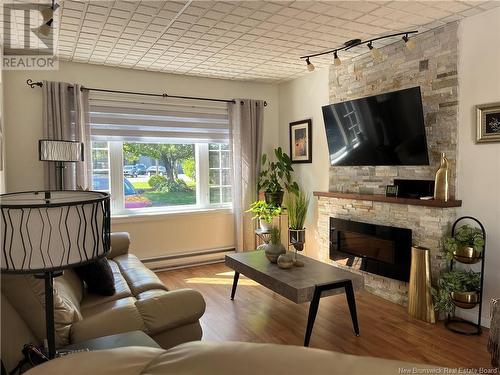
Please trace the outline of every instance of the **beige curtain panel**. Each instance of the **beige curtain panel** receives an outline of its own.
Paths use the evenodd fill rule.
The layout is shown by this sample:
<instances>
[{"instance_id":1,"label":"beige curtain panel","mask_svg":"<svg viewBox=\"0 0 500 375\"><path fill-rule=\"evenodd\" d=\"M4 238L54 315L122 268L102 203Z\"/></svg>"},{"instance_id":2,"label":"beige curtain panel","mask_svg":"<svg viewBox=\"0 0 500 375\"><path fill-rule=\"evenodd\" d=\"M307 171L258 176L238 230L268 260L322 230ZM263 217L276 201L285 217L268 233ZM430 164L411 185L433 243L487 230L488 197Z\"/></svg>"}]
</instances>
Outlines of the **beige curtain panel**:
<instances>
[{"instance_id":1,"label":"beige curtain panel","mask_svg":"<svg viewBox=\"0 0 500 375\"><path fill-rule=\"evenodd\" d=\"M235 231L236 251L243 251L254 250L256 245L255 241L254 224L251 219L252 214L245 212L253 201L258 198L257 184L260 171L260 161L262 149L263 116L264 108L264 100L236 99L234 103L228 103L230 148L232 152L233 200L233 206L235 225Z\"/></svg>"},{"instance_id":2,"label":"beige curtain panel","mask_svg":"<svg viewBox=\"0 0 500 375\"><path fill-rule=\"evenodd\" d=\"M90 135L88 90L81 90L82 85L59 82L44 81L43 88L43 105L44 139L80 141L84 144L84 162L65 163L64 178L64 186L66 190L74 190L78 187L91 188L91 150ZM55 190L59 185L59 175L56 169L56 162L44 162L44 177L45 189Z\"/></svg>"}]
</instances>

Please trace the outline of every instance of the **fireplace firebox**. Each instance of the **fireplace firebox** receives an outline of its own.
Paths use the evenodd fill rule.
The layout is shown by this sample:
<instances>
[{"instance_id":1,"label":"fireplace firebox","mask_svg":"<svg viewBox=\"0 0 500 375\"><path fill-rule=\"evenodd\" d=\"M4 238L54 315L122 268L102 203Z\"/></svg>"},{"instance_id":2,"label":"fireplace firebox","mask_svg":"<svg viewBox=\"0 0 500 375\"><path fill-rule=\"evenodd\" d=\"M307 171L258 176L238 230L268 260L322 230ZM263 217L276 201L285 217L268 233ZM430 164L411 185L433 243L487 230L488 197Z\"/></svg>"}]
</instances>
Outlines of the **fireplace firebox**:
<instances>
[{"instance_id":1,"label":"fireplace firebox","mask_svg":"<svg viewBox=\"0 0 500 375\"><path fill-rule=\"evenodd\" d=\"M356 269L402 281L409 281L411 257L412 232L410 229L371 224L335 218L330 218L330 259L340 264Z\"/></svg>"}]
</instances>

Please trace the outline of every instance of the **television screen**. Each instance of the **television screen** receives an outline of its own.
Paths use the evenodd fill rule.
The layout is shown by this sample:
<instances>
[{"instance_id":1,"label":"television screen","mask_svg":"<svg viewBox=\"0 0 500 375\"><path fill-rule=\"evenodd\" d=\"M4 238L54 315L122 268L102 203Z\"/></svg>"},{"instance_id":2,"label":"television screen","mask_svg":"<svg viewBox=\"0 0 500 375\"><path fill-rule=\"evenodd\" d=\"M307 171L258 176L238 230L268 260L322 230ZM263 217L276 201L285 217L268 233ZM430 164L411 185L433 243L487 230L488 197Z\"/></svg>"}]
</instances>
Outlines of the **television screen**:
<instances>
[{"instance_id":1,"label":"television screen","mask_svg":"<svg viewBox=\"0 0 500 375\"><path fill-rule=\"evenodd\" d=\"M420 87L406 89L329 105L322 107L330 156L331 165L340 166L429 165L425 128L424 125Z\"/></svg>"}]
</instances>

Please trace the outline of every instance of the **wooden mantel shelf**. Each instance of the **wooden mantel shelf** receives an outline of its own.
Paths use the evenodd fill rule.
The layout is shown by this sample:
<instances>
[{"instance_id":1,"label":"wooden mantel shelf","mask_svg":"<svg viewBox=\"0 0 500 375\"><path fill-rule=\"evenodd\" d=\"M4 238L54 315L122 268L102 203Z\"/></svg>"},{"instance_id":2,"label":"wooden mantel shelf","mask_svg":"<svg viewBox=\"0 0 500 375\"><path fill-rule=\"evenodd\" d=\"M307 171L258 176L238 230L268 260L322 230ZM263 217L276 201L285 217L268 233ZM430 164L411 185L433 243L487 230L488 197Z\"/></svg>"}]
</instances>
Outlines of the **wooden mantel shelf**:
<instances>
[{"instance_id":1,"label":"wooden mantel shelf","mask_svg":"<svg viewBox=\"0 0 500 375\"><path fill-rule=\"evenodd\" d=\"M354 193L328 192L313 192L314 196L356 200L380 202L408 205L422 206L440 208L444 208L461 207L463 201L459 200L451 200L446 202L435 200L424 200L408 198L392 197L387 197L383 195L358 194Z\"/></svg>"}]
</instances>

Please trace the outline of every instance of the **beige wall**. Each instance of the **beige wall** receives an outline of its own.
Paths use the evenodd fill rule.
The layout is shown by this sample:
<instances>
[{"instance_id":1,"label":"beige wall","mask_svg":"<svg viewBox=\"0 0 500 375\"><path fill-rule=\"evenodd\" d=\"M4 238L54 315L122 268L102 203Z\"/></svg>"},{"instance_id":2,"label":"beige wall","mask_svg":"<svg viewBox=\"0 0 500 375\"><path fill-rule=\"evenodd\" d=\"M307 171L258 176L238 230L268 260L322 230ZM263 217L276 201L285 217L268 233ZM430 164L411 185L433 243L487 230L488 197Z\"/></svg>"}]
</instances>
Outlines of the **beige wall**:
<instances>
[{"instance_id":1,"label":"beige wall","mask_svg":"<svg viewBox=\"0 0 500 375\"><path fill-rule=\"evenodd\" d=\"M311 164L294 164L295 177L301 188L311 196L310 204L306 224L306 254L318 258L317 211L316 199L312 195L312 191L328 191L329 173L329 158L321 106L328 104L329 91L328 87L329 75L328 69L321 69L313 72L303 77L281 84L279 88L280 117L280 143L286 152L289 153L289 122L312 118L313 155Z\"/></svg>"},{"instance_id":2,"label":"beige wall","mask_svg":"<svg viewBox=\"0 0 500 375\"><path fill-rule=\"evenodd\" d=\"M500 297L500 219L500 143L475 144L476 130L475 105L500 101L500 7L493 10L462 20L459 31L460 40L459 51L459 109L458 196L464 201L459 216L468 215L478 218L484 224L487 234L485 272L485 286L483 308L483 321L488 322L490 299Z\"/></svg>"},{"instance_id":3,"label":"beige wall","mask_svg":"<svg viewBox=\"0 0 500 375\"><path fill-rule=\"evenodd\" d=\"M251 98L267 100L264 124L264 151L270 151L278 141L278 86L269 84L201 78L83 64L61 62L58 71L4 71L5 97L5 119L7 175L7 191L43 189L43 177L42 162L38 161L37 142L42 136L42 94L40 88L32 89L25 84L27 79L75 82L91 87L150 92L166 92L171 94L225 98ZM132 234L134 251L141 257L151 257L175 252L234 247L233 225L230 210L205 213L196 213L177 215L150 216L136 220L122 220L113 223L113 230L126 230Z\"/></svg>"}]
</instances>

